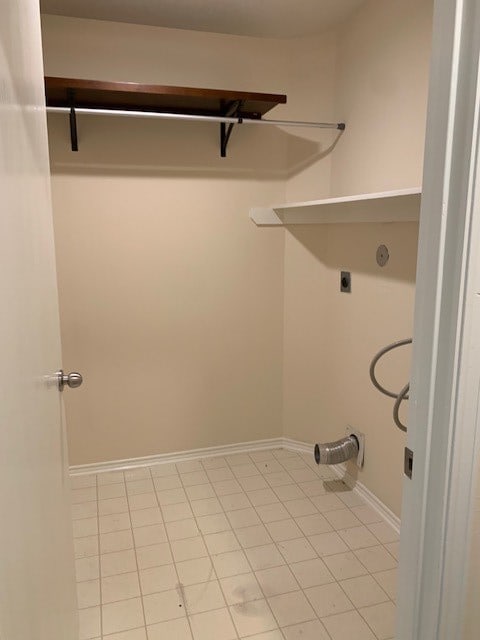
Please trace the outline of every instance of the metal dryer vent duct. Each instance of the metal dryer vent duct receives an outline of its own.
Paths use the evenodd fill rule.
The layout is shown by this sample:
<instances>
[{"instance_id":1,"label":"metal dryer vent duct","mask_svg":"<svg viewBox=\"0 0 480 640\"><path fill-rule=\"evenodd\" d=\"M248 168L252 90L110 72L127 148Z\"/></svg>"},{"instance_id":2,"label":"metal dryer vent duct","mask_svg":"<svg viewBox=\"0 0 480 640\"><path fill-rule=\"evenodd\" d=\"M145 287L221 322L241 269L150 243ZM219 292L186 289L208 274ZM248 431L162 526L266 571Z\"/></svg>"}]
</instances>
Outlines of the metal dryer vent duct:
<instances>
[{"instance_id":1,"label":"metal dryer vent duct","mask_svg":"<svg viewBox=\"0 0 480 640\"><path fill-rule=\"evenodd\" d=\"M314 453L316 464L337 464L345 462L353 458L358 458L359 454L360 446L359 440L356 436L351 434L339 440L332 442L320 444L315 444Z\"/></svg>"}]
</instances>

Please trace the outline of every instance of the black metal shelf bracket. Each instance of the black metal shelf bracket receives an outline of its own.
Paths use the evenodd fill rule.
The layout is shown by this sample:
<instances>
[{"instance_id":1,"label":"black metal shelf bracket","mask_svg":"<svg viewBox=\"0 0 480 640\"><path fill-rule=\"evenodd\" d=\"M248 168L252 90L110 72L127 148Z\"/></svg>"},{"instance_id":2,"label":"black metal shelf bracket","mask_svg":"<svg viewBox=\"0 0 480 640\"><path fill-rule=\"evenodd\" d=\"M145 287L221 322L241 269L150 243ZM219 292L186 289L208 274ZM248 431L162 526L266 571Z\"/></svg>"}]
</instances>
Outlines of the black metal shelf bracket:
<instances>
[{"instance_id":1,"label":"black metal shelf bracket","mask_svg":"<svg viewBox=\"0 0 480 640\"><path fill-rule=\"evenodd\" d=\"M220 125L220 153L221 157L226 157L226 153L228 144L234 125L234 123L227 124L222 122ZM231 103L226 109L222 115L226 117L238 117L238 124L242 124L242 119L239 115L244 101L239 100Z\"/></svg>"},{"instance_id":2,"label":"black metal shelf bracket","mask_svg":"<svg viewBox=\"0 0 480 640\"><path fill-rule=\"evenodd\" d=\"M70 127L71 147L72 151L78 151L78 144L77 127L75 105L75 93L73 89L68 89L67 92L70 109L70 113L69 118Z\"/></svg>"}]
</instances>

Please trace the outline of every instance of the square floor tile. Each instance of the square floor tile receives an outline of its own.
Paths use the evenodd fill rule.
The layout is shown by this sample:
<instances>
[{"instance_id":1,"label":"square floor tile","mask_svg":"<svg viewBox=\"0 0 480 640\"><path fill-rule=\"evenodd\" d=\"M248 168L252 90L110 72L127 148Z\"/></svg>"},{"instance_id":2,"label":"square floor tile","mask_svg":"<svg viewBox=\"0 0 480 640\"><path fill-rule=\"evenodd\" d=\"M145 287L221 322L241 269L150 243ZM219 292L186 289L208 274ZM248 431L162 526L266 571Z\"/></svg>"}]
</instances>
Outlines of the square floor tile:
<instances>
[{"instance_id":1,"label":"square floor tile","mask_svg":"<svg viewBox=\"0 0 480 640\"><path fill-rule=\"evenodd\" d=\"M355 527L342 530L338 530L338 533L351 550L365 548L378 545L378 542L374 535L363 525L361 526Z\"/></svg>"},{"instance_id":2,"label":"square floor tile","mask_svg":"<svg viewBox=\"0 0 480 640\"><path fill-rule=\"evenodd\" d=\"M230 480L234 479L234 475L230 469L225 467L226 468L220 468L207 470L207 474L209 479L212 483L220 482L221 481Z\"/></svg>"},{"instance_id":3,"label":"square floor tile","mask_svg":"<svg viewBox=\"0 0 480 640\"><path fill-rule=\"evenodd\" d=\"M130 508L130 512L141 509L153 508L158 506L157 498L155 493L151 492L152 493L134 495L129 497L128 504Z\"/></svg>"},{"instance_id":4,"label":"square floor tile","mask_svg":"<svg viewBox=\"0 0 480 640\"><path fill-rule=\"evenodd\" d=\"M397 542L399 539L399 534L389 525L385 522L380 522L367 525L369 529L376 537L380 542L384 543L388 543Z\"/></svg>"},{"instance_id":5,"label":"square floor tile","mask_svg":"<svg viewBox=\"0 0 480 640\"><path fill-rule=\"evenodd\" d=\"M73 537L78 538L87 536L98 535L98 521L96 516L91 518L81 519L73 521Z\"/></svg>"},{"instance_id":6,"label":"square floor tile","mask_svg":"<svg viewBox=\"0 0 480 640\"><path fill-rule=\"evenodd\" d=\"M283 501L287 501L291 500L300 499L305 497L304 493L298 485L294 484L290 484L288 485L282 485L274 488L273 490L279 499Z\"/></svg>"},{"instance_id":7,"label":"square floor tile","mask_svg":"<svg viewBox=\"0 0 480 640\"><path fill-rule=\"evenodd\" d=\"M340 585L343 589L356 608L365 607L384 602L388 600L388 596L373 578L367 575L368 576L363 576L341 581Z\"/></svg>"},{"instance_id":8,"label":"square floor tile","mask_svg":"<svg viewBox=\"0 0 480 640\"><path fill-rule=\"evenodd\" d=\"M135 553L133 549L104 554L100 557L101 569L102 577L135 571L137 570L137 565Z\"/></svg>"},{"instance_id":9,"label":"square floor tile","mask_svg":"<svg viewBox=\"0 0 480 640\"><path fill-rule=\"evenodd\" d=\"M160 566L166 564L171 564L173 560L170 549L170 545L166 542L161 544L153 545L151 546L138 548L136 551L137 560L139 569L144 569L156 566Z\"/></svg>"},{"instance_id":10,"label":"square floor tile","mask_svg":"<svg viewBox=\"0 0 480 640\"><path fill-rule=\"evenodd\" d=\"M399 542L394 542L392 543L387 543L383 545L398 562L399 559Z\"/></svg>"},{"instance_id":11,"label":"square floor tile","mask_svg":"<svg viewBox=\"0 0 480 640\"><path fill-rule=\"evenodd\" d=\"M251 508L251 504L246 494L244 493L234 493L236 494L224 495L219 496L220 503L225 511L241 510L247 508Z\"/></svg>"},{"instance_id":12,"label":"square floor tile","mask_svg":"<svg viewBox=\"0 0 480 640\"><path fill-rule=\"evenodd\" d=\"M244 509L239 509L232 511L227 512L227 516L229 521L233 529L257 525L261 523L256 511L251 507Z\"/></svg>"},{"instance_id":13,"label":"square floor tile","mask_svg":"<svg viewBox=\"0 0 480 640\"><path fill-rule=\"evenodd\" d=\"M152 492L154 489L153 481L150 479L138 479L140 480L128 481L126 483L126 487L128 496L142 494Z\"/></svg>"},{"instance_id":14,"label":"square floor tile","mask_svg":"<svg viewBox=\"0 0 480 640\"><path fill-rule=\"evenodd\" d=\"M258 506L257 509L258 514L263 522L267 523L275 521L290 519L290 514L281 503L276 503L274 504Z\"/></svg>"},{"instance_id":15,"label":"square floor tile","mask_svg":"<svg viewBox=\"0 0 480 640\"><path fill-rule=\"evenodd\" d=\"M353 506L351 510L362 523L367 524L382 522L382 518L379 513L367 505Z\"/></svg>"},{"instance_id":16,"label":"square floor tile","mask_svg":"<svg viewBox=\"0 0 480 640\"><path fill-rule=\"evenodd\" d=\"M277 472L268 474L263 476L271 487L276 487L284 485L288 485L292 483L292 476L285 471L280 471L282 472Z\"/></svg>"},{"instance_id":17,"label":"square floor tile","mask_svg":"<svg viewBox=\"0 0 480 640\"><path fill-rule=\"evenodd\" d=\"M322 557L348 551L348 547L336 532L327 532L325 533L317 534L312 536L308 536L309 541L316 551L318 555Z\"/></svg>"},{"instance_id":18,"label":"square floor tile","mask_svg":"<svg viewBox=\"0 0 480 640\"><path fill-rule=\"evenodd\" d=\"M113 533L111 532L126 530L131 528L131 522L129 513L118 513L120 514L115 514L100 516L99 521L99 525L100 533Z\"/></svg>"},{"instance_id":19,"label":"square floor tile","mask_svg":"<svg viewBox=\"0 0 480 640\"><path fill-rule=\"evenodd\" d=\"M259 475L258 476L254 476L242 478L239 478L239 484L243 487L244 491L250 491L268 488L268 485L263 476Z\"/></svg>"},{"instance_id":20,"label":"square floor tile","mask_svg":"<svg viewBox=\"0 0 480 640\"><path fill-rule=\"evenodd\" d=\"M199 535L199 531L196 522L195 518L190 518L183 520L178 520L171 522L167 522L165 525L168 538L172 541L194 537Z\"/></svg>"},{"instance_id":21,"label":"square floor tile","mask_svg":"<svg viewBox=\"0 0 480 640\"><path fill-rule=\"evenodd\" d=\"M255 574L257 579L261 586L262 590L266 597L269 597L299 590L299 586L294 576L290 570L286 565L275 567L258 571Z\"/></svg>"},{"instance_id":22,"label":"square floor tile","mask_svg":"<svg viewBox=\"0 0 480 640\"><path fill-rule=\"evenodd\" d=\"M229 480L219 481L213 483L213 488L217 496L223 496L238 493L244 492L237 480L231 479Z\"/></svg>"},{"instance_id":23,"label":"square floor tile","mask_svg":"<svg viewBox=\"0 0 480 640\"><path fill-rule=\"evenodd\" d=\"M359 612L366 621L379 640L388 640L393 637L395 633L396 607L392 602L386 602L381 604L377 604L369 607L361 608Z\"/></svg>"},{"instance_id":24,"label":"square floor tile","mask_svg":"<svg viewBox=\"0 0 480 640\"><path fill-rule=\"evenodd\" d=\"M172 589L158 593L143 596L143 601L145 613L146 624L151 625L160 622L177 618L185 617L186 613L183 598L180 591L176 589Z\"/></svg>"},{"instance_id":25,"label":"square floor tile","mask_svg":"<svg viewBox=\"0 0 480 640\"><path fill-rule=\"evenodd\" d=\"M303 492L309 497L312 497L326 494L326 490L323 483L321 479L317 479L315 480L306 482L302 482L298 485Z\"/></svg>"},{"instance_id":26,"label":"square floor tile","mask_svg":"<svg viewBox=\"0 0 480 640\"><path fill-rule=\"evenodd\" d=\"M225 600L218 580L183 587L183 594L185 601L185 605L188 615L221 608L225 606Z\"/></svg>"},{"instance_id":27,"label":"square floor tile","mask_svg":"<svg viewBox=\"0 0 480 640\"><path fill-rule=\"evenodd\" d=\"M335 530L344 529L352 527L357 527L361 526L361 522L356 517L349 509L341 509L333 511L325 512L325 517L331 525Z\"/></svg>"},{"instance_id":28,"label":"square floor tile","mask_svg":"<svg viewBox=\"0 0 480 640\"><path fill-rule=\"evenodd\" d=\"M98 545L98 536L90 536L74 539L74 547L75 559L85 558L92 556L98 556L99 552Z\"/></svg>"},{"instance_id":29,"label":"square floor tile","mask_svg":"<svg viewBox=\"0 0 480 640\"><path fill-rule=\"evenodd\" d=\"M144 619L141 598L135 598L133 599L102 605L102 611L103 631L105 635L144 626Z\"/></svg>"},{"instance_id":30,"label":"square floor tile","mask_svg":"<svg viewBox=\"0 0 480 640\"><path fill-rule=\"evenodd\" d=\"M270 535L275 542L299 538L304 535L293 519L289 519L287 520L283 520L266 523L266 527Z\"/></svg>"},{"instance_id":31,"label":"square floor tile","mask_svg":"<svg viewBox=\"0 0 480 640\"><path fill-rule=\"evenodd\" d=\"M124 600L140 596L140 590L138 576L138 572L133 572L120 574L107 577L102 577L101 583L102 595L102 604Z\"/></svg>"},{"instance_id":32,"label":"square floor tile","mask_svg":"<svg viewBox=\"0 0 480 640\"><path fill-rule=\"evenodd\" d=\"M96 486L96 474L86 475L70 476L70 485L72 489L77 489L81 488L94 487Z\"/></svg>"},{"instance_id":33,"label":"square floor tile","mask_svg":"<svg viewBox=\"0 0 480 640\"><path fill-rule=\"evenodd\" d=\"M185 490L189 500L197 500L215 497L215 492L213 486L210 484L203 484L199 485L196 485L185 487Z\"/></svg>"},{"instance_id":34,"label":"square floor tile","mask_svg":"<svg viewBox=\"0 0 480 640\"><path fill-rule=\"evenodd\" d=\"M255 462L261 462L261 461L274 459L274 457L272 451L268 450L260 450L258 451L254 451L249 453L250 458Z\"/></svg>"},{"instance_id":35,"label":"square floor tile","mask_svg":"<svg viewBox=\"0 0 480 640\"><path fill-rule=\"evenodd\" d=\"M325 494L311 497L311 501L320 512L325 513L336 510L345 510L345 505L335 494L327 493Z\"/></svg>"},{"instance_id":36,"label":"square floor tile","mask_svg":"<svg viewBox=\"0 0 480 640\"><path fill-rule=\"evenodd\" d=\"M78 582L82 581L98 579L99 575L99 556L90 556L92 557L80 558L75 561L76 579Z\"/></svg>"},{"instance_id":37,"label":"square floor tile","mask_svg":"<svg viewBox=\"0 0 480 640\"><path fill-rule=\"evenodd\" d=\"M107 499L126 496L126 487L124 482L120 482L122 483L108 484L98 487L98 499Z\"/></svg>"},{"instance_id":38,"label":"square floor tile","mask_svg":"<svg viewBox=\"0 0 480 640\"><path fill-rule=\"evenodd\" d=\"M86 487L88 488L71 489L71 504L77 504L97 500L97 491L96 487Z\"/></svg>"},{"instance_id":39,"label":"square floor tile","mask_svg":"<svg viewBox=\"0 0 480 640\"><path fill-rule=\"evenodd\" d=\"M177 573L173 564L172 564L146 569L140 571L140 582L142 594L146 595L159 592L166 590L171 590L176 588L178 583Z\"/></svg>"},{"instance_id":40,"label":"square floor tile","mask_svg":"<svg viewBox=\"0 0 480 640\"><path fill-rule=\"evenodd\" d=\"M83 609L78 612L79 626L79 640L90 640L98 637L101 632L100 611L100 606L84 609Z\"/></svg>"},{"instance_id":41,"label":"square floor tile","mask_svg":"<svg viewBox=\"0 0 480 640\"><path fill-rule=\"evenodd\" d=\"M177 562L207 556L208 554L206 547L201 536L197 536L197 537L174 541L171 542L172 552L176 563Z\"/></svg>"},{"instance_id":42,"label":"square floor tile","mask_svg":"<svg viewBox=\"0 0 480 640\"><path fill-rule=\"evenodd\" d=\"M100 584L98 579L95 580L87 581L77 583L77 594L78 608L81 609L97 606L100 604Z\"/></svg>"},{"instance_id":43,"label":"square floor tile","mask_svg":"<svg viewBox=\"0 0 480 640\"><path fill-rule=\"evenodd\" d=\"M176 488L159 491L157 493L158 501L161 507L173 504L184 503L188 500L184 489Z\"/></svg>"},{"instance_id":44,"label":"square floor tile","mask_svg":"<svg viewBox=\"0 0 480 640\"><path fill-rule=\"evenodd\" d=\"M133 527L141 527L159 524L163 522L162 517L159 507L154 507L140 510L136 510L131 513L131 519Z\"/></svg>"},{"instance_id":45,"label":"square floor tile","mask_svg":"<svg viewBox=\"0 0 480 640\"><path fill-rule=\"evenodd\" d=\"M397 586L398 578L397 569L390 569L382 572L374 573L373 577L382 588L392 600L395 600L397 595Z\"/></svg>"},{"instance_id":46,"label":"square floor tile","mask_svg":"<svg viewBox=\"0 0 480 640\"><path fill-rule=\"evenodd\" d=\"M169 476L177 474L177 469L175 463L159 463L161 464L153 465L150 468L152 477L156 477Z\"/></svg>"},{"instance_id":47,"label":"square floor tile","mask_svg":"<svg viewBox=\"0 0 480 640\"><path fill-rule=\"evenodd\" d=\"M383 546L370 547L372 548L361 549L354 552L357 557L360 561L367 569L371 573L382 571L395 568L397 564L396 560L388 552Z\"/></svg>"},{"instance_id":48,"label":"square floor tile","mask_svg":"<svg viewBox=\"0 0 480 640\"><path fill-rule=\"evenodd\" d=\"M237 635L227 608L216 610L192 615L190 618L194 640L236 640Z\"/></svg>"},{"instance_id":49,"label":"square floor tile","mask_svg":"<svg viewBox=\"0 0 480 640\"><path fill-rule=\"evenodd\" d=\"M332 640L344 640L348 639L363 640L376 640L374 635L357 611L350 611L345 613L330 616L321 620L330 635Z\"/></svg>"},{"instance_id":50,"label":"square floor tile","mask_svg":"<svg viewBox=\"0 0 480 640\"><path fill-rule=\"evenodd\" d=\"M272 540L267 530L263 524L262 524L236 530L236 535L240 545L244 548L248 548L272 543Z\"/></svg>"},{"instance_id":51,"label":"square floor tile","mask_svg":"<svg viewBox=\"0 0 480 640\"><path fill-rule=\"evenodd\" d=\"M210 554L214 555L230 551L240 550L240 546L235 535L232 531L224 531L218 533L210 534L204 536L204 540Z\"/></svg>"},{"instance_id":52,"label":"square floor tile","mask_svg":"<svg viewBox=\"0 0 480 640\"><path fill-rule=\"evenodd\" d=\"M97 474L97 482L98 486L115 483L124 483L124 475L122 471L111 471L109 472L105 472Z\"/></svg>"},{"instance_id":53,"label":"square floor tile","mask_svg":"<svg viewBox=\"0 0 480 640\"><path fill-rule=\"evenodd\" d=\"M319 620L312 620L310 621L301 623L297 625L290 626L282 628L285 640L331 640L323 625Z\"/></svg>"},{"instance_id":54,"label":"square floor tile","mask_svg":"<svg viewBox=\"0 0 480 640\"><path fill-rule=\"evenodd\" d=\"M230 611L236 628L241 638L261 633L278 628L277 623L266 601L264 600L257 600L231 606Z\"/></svg>"},{"instance_id":55,"label":"square floor tile","mask_svg":"<svg viewBox=\"0 0 480 640\"><path fill-rule=\"evenodd\" d=\"M319 513L316 508L311 501L307 498L298 498L300 499L290 500L284 503L285 508L287 509L291 516L297 518L297 517L306 516Z\"/></svg>"},{"instance_id":56,"label":"square floor tile","mask_svg":"<svg viewBox=\"0 0 480 640\"><path fill-rule=\"evenodd\" d=\"M319 558L315 558L300 562L291 564L290 568L302 588L306 588L330 583L335 581L335 579L323 561Z\"/></svg>"},{"instance_id":57,"label":"square floor tile","mask_svg":"<svg viewBox=\"0 0 480 640\"><path fill-rule=\"evenodd\" d=\"M362 506L366 503L352 490L344 490L337 493L338 497L347 507L351 508L357 506Z\"/></svg>"},{"instance_id":58,"label":"square floor tile","mask_svg":"<svg viewBox=\"0 0 480 640\"><path fill-rule=\"evenodd\" d=\"M231 529L230 524L225 514L221 513L221 514L202 516L198 517L197 520L198 526L203 535L212 534L225 531Z\"/></svg>"},{"instance_id":59,"label":"square floor tile","mask_svg":"<svg viewBox=\"0 0 480 640\"><path fill-rule=\"evenodd\" d=\"M316 473L307 467L298 469L293 469L289 470L289 475L297 482L303 482L312 481L317 479Z\"/></svg>"},{"instance_id":60,"label":"square floor tile","mask_svg":"<svg viewBox=\"0 0 480 640\"><path fill-rule=\"evenodd\" d=\"M295 591L297 592L288 593L268 598L268 601L278 622L281 627L291 625L310 620L316 618L315 613L302 591Z\"/></svg>"},{"instance_id":61,"label":"square floor tile","mask_svg":"<svg viewBox=\"0 0 480 640\"><path fill-rule=\"evenodd\" d=\"M133 547L133 539L131 530L124 530L110 533L100 534L100 550L102 554L125 550Z\"/></svg>"},{"instance_id":62,"label":"square floor tile","mask_svg":"<svg viewBox=\"0 0 480 640\"><path fill-rule=\"evenodd\" d=\"M98 500L98 509L99 515L108 515L116 513L125 513L129 511L129 507L127 499L124 497L120 497L118 498L114 498L102 500Z\"/></svg>"},{"instance_id":63,"label":"square floor tile","mask_svg":"<svg viewBox=\"0 0 480 640\"><path fill-rule=\"evenodd\" d=\"M201 470L197 471L183 473L181 475L181 479L184 487L204 484L210 482L205 471Z\"/></svg>"},{"instance_id":64,"label":"square floor tile","mask_svg":"<svg viewBox=\"0 0 480 640\"><path fill-rule=\"evenodd\" d=\"M329 532L333 530L332 526L329 523L322 514L317 513L312 515L302 516L295 519L298 525L302 531L304 535L309 536L317 534Z\"/></svg>"},{"instance_id":65,"label":"square floor tile","mask_svg":"<svg viewBox=\"0 0 480 640\"><path fill-rule=\"evenodd\" d=\"M293 563L305 560L316 558L317 554L306 538L303 537L295 540L286 540L278 543L277 547L285 559L287 563Z\"/></svg>"},{"instance_id":66,"label":"square floor tile","mask_svg":"<svg viewBox=\"0 0 480 640\"><path fill-rule=\"evenodd\" d=\"M196 500L191 502L191 506L196 517L202 516L218 514L223 512L223 508L217 498L206 498L208 499Z\"/></svg>"},{"instance_id":67,"label":"square floor tile","mask_svg":"<svg viewBox=\"0 0 480 640\"><path fill-rule=\"evenodd\" d=\"M147 626L148 636L148 640L192 640L192 637L188 621L184 618L177 619L151 625Z\"/></svg>"},{"instance_id":68,"label":"square floor tile","mask_svg":"<svg viewBox=\"0 0 480 640\"><path fill-rule=\"evenodd\" d=\"M224 457L220 456L216 456L214 457L206 458L202 459L202 465L206 470L222 468L223 467L227 467L228 465Z\"/></svg>"},{"instance_id":69,"label":"square floor tile","mask_svg":"<svg viewBox=\"0 0 480 640\"><path fill-rule=\"evenodd\" d=\"M154 524L156 525L145 526L134 528L133 532L135 547L140 547L149 546L155 544L163 543L167 541L167 536L164 524Z\"/></svg>"},{"instance_id":70,"label":"square floor tile","mask_svg":"<svg viewBox=\"0 0 480 640\"><path fill-rule=\"evenodd\" d=\"M219 578L227 577L239 574L251 572L250 566L243 551L232 551L212 556L212 559L216 573Z\"/></svg>"},{"instance_id":71,"label":"square floor tile","mask_svg":"<svg viewBox=\"0 0 480 640\"><path fill-rule=\"evenodd\" d=\"M337 583L332 583L309 588L305 590L305 594L313 607L317 615L321 618L354 609L353 605Z\"/></svg>"},{"instance_id":72,"label":"square floor tile","mask_svg":"<svg viewBox=\"0 0 480 640\"><path fill-rule=\"evenodd\" d=\"M248 573L220 579L220 583L227 603L229 605L238 604L264 598L264 596L260 588L254 573Z\"/></svg>"},{"instance_id":73,"label":"square floor tile","mask_svg":"<svg viewBox=\"0 0 480 640\"><path fill-rule=\"evenodd\" d=\"M275 503L279 503L279 500L275 493L270 489L259 489L261 490L252 491L247 493L249 499L253 506L257 506Z\"/></svg>"},{"instance_id":74,"label":"square floor tile","mask_svg":"<svg viewBox=\"0 0 480 640\"><path fill-rule=\"evenodd\" d=\"M269 545L263 545L258 547L246 548L245 552L254 571L256 571L285 564L285 560L278 550L275 544L271 544Z\"/></svg>"},{"instance_id":75,"label":"square floor tile","mask_svg":"<svg viewBox=\"0 0 480 640\"><path fill-rule=\"evenodd\" d=\"M337 554L325 557L323 559L328 568L337 580L343 580L356 577L367 574L367 570L365 568L352 552L344 552L346 553Z\"/></svg>"},{"instance_id":76,"label":"square floor tile","mask_svg":"<svg viewBox=\"0 0 480 640\"><path fill-rule=\"evenodd\" d=\"M254 464L250 462L249 464L244 464L236 466L232 468L233 473L236 478L240 478L254 476L260 474L257 468Z\"/></svg>"},{"instance_id":77,"label":"square floor tile","mask_svg":"<svg viewBox=\"0 0 480 640\"><path fill-rule=\"evenodd\" d=\"M189 503L185 502L169 505L163 505L161 509L163 517L165 523L184 519L193 518L193 513Z\"/></svg>"},{"instance_id":78,"label":"square floor tile","mask_svg":"<svg viewBox=\"0 0 480 640\"><path fill-rule=\"evenodd\" d=\"M272 459L256 462L255 465L260 473L265 474L282 471L286 468L273 458Z\"/></svg>"},{"instance_id":79,"label":"square floor tile","mask_svg":"<svg viewBox=\"0 0 480 640\"><path fill-rule=\"evenodd\" d=\"M252 460L248 454L243 454L237 453L239 454L232 454L227 456L226 459L228 464L233 467L241 465L248 464L252 463Z\"/></svg>"},{"instance_id":80,"label":"square floor tile","mask_svg":"<svg viewBox=\"0 0 480 640\"><path fill-rule=\"evenodd\" d=\"M97 501L91 501L86 503L72 504L71 509L72 519L74 520L88 518L97 516L98 509L98 505Z\"/></svg>"},{"instance_id":81,"label":"square floor tile","mask_svg":"<svg viewBox=\"0 0 480 640\"><path fill-rule=\"evenodd\" d=\"M170 476L166 476L154 478L154 484L155 488L158 492L178 488L182 488L182 482L179 475L174 475Z\"/></svg>"},{"instance_id":82,"label":"square floor tile","mask_svg":"<svg viewBox=\"0 0 480 640\"><path fill-rule=\"evenodd\" d=\"M199 558L176 563L180 584L187 585L210 581L215 578L215 574L212 562L209 557Z\"/></svg>"}]
</instances>

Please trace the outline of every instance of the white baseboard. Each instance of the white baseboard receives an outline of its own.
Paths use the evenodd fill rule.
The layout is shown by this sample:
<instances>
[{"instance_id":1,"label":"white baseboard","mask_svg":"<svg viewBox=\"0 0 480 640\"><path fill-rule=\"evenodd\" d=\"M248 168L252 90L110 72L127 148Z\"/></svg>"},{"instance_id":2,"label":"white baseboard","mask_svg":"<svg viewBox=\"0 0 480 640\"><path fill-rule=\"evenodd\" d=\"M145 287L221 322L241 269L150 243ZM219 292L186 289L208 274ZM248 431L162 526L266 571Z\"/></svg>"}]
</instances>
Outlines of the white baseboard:
<instances>
[{"instance_id":1,"label":"white baseboard","mask_svg":"<svg viewBox=\"0 0 480 640\"><path fill-rule=\"evenodd\" d=\"M71 476L76 475L91 474L149 466L157 464L174 463L208 457L224 456L274 448L283 448L283 438L270 438L272 439L259 440L233 444L188 450L170 453L96 463L70 466L69 470Z\"/></svg>"},{"instance_id":2,"label":"white baseboard","mask_svg":"<svg viewBox=\"0 0 480 640\"><path fill-rule=\"evenodd\" d=\"M70 466L70 475L74 476L79 475L129 469L167 463L174 463L208 457L225 456L275 448L281 448L302 453L313 454L313 445L288 438L281 437L212 447L202 448L184 451L98 463ZM348 474L344 465L333 465L329 467L358 495L373 509L398 532L400 531L400 519L363 484Z\"/></svg>"}]
</instances>

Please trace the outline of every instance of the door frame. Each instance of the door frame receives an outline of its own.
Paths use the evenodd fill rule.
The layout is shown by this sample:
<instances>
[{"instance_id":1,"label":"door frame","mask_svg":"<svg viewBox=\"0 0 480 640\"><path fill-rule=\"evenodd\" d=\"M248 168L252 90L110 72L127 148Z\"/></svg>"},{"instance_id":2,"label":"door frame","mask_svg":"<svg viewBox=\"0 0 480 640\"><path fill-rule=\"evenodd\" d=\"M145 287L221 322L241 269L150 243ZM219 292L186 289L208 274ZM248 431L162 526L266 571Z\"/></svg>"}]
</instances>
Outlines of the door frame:
<instances>
[{"instance_id":1,"label":"door frame","mask_svg":"<svg viewBox=\"0 0 480 640\"><path fill-rule=\"evenodd\" d=\"M435 8L417 274L411 397L407 446L414 452L413 479L404 479L400 556L397 640L449 640L460 637L465 599L472 493L480 435L479 400L480 376L480 163L479 156L480 64L480 3L476 0L435 0Z\"/></svg>"}]
</instances>

